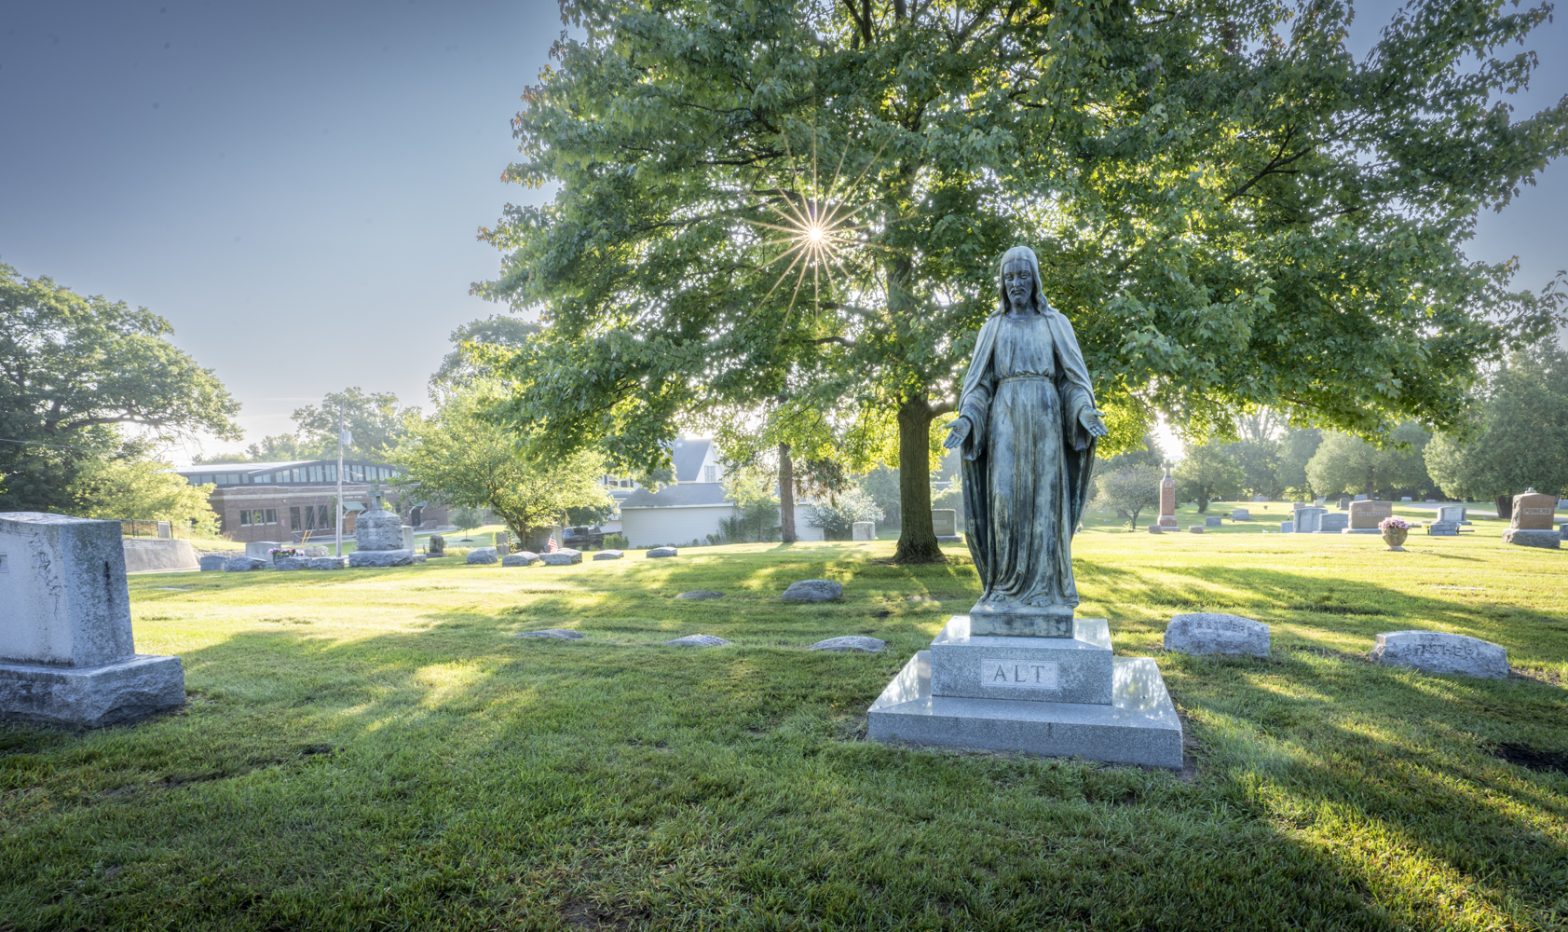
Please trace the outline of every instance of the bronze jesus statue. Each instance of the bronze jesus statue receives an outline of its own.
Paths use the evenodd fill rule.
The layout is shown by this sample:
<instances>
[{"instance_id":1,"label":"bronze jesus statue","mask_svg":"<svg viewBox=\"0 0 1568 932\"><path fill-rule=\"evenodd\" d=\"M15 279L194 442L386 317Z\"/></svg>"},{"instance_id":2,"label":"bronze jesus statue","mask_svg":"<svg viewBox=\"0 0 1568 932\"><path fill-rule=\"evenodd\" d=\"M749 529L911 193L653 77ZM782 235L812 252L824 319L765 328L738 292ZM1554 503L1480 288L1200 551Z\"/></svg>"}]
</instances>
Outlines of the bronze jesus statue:
<instances>
[{"instance_id":1,"label":"bronze jesus statue","mask_svg":"<svg viewBox=\"0 0 1568 932\"><path fill-rule=\"evenodd\" d=\"M973 359L962 384L957 415L945 443L948 448L961 447L966 537L984 589L970 614L972 634L1071 637L1078 597L1071 566L1071 540L1088 497L1096 442L1108 432L1095 405L1092 383L1071 325L1045 298L1037 258L1031 249L1019 245L1007 251L1001 260L999 308L980 330Z\"/></svg>"}]
</instances>

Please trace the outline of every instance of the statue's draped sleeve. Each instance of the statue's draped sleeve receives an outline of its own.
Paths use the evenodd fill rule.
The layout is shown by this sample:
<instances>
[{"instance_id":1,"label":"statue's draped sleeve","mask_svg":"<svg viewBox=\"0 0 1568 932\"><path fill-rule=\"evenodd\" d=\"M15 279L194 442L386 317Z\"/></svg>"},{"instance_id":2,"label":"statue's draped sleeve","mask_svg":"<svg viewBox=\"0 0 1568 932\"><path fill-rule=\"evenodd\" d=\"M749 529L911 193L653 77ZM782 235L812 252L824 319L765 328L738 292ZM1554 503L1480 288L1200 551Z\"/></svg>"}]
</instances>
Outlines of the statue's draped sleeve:
<instances>
[{"instance_id":1,"label":"statue's draped sleeve","mask_svg":"<svg viewBox=\"0 0 1568 932\"><path fill-rule=\"evenodd\" d=\"M993 316L981 327L971 364L963 381L959 402L959 414L969 422L970 430L961 447L961 493L963 497L966 540L981 579L988 579L991 559L989 536L983 531L991 522L984 453L987 445L990 407L996 386L992 359L1000 317Z\"/></svg>"},{"instance_id":2,"label":"statue's draped sleeve","mask_svg":"<svg viewBox=\"0 0 1568 932\"><path fill-rule=\"evenodd\" d=\"M1071 324L1065 316L1052 310L1048 317L1057 364L1057 385L1063 420L1064 457L1068 475L1068 490L1070 495L1068 533L1072 533L1081 521L1083 509L1090 496L1090 489L1097 438L1082 425L1081 416L1085 410L1095 411L1093 390L1084 359Z\"/></svg>"},{"instance_id":3,"label":"statue's draped sleeve","mask_svg":"<svg viewBox=\"0 0 1568 932\"><path fill-rule=\"evenodd\" d=\"M983 325L976 342L975 352L961 388L959 414L970 422L970 431L962 446L962 455L965 460L974 461L986 447L990 405L996 386L994 372L991 364L999 318L994 316Z\"/></svg>"}]
</instances>

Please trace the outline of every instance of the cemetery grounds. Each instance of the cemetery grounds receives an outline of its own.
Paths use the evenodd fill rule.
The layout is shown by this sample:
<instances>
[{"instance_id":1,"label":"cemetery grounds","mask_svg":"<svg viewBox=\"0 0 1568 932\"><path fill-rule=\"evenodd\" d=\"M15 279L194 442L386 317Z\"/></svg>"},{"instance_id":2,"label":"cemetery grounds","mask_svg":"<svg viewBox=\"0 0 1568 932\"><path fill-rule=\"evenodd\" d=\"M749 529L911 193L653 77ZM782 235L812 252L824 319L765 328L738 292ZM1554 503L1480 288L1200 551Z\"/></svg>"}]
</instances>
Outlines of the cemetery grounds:
<instances>
[{"instance_id":1,"label":"cemetery grounds","mask_svg":"<svg viewBox=\"0 0 1568 932\"><path fill-rule=\"evenodd\" d=\"M864 740L866 709L904 662L977 595L973 569L961 544L945 566L891 567L891 542L688 548L677 558L521 568L464 565L459 558L385 570L136 575L129 583L138 651L182 656L190 699L184 710L137 725L87 732L0 725L0 927L344 928L681 926L1052 927L1544 928L1568 923L1568 552L1504 546L1501 522L1480 520L1459 539L1412 534L1403 553L1389 553L1375 535L1278 535L1286 506L1243 503L1254 519L1197 536L1090 527L1074 541L1083 616L1109 618L1118 654L1155 657L1185 722L1188 765L1181 774L1058 760L887 747ZM1376 633L1415 628L1472 635L1506 646L1515 674L1504 682L1462 679L1376 666L1366 657ZM1231 611L1272 625L1269 660L1189 657L1160 650L1165 622L1184 611ZM822 576L845 583L843 603L787 606L777 596L790 581ZM888 640L882 655L814 653L808 644L847 633ZM729 647L677 650L663 641L699 632L730 639ZM579 642L515 638L518 631L576 628ZM695 588L724 592L713 602L675 600Z\"/></svg>"}]
</instances>

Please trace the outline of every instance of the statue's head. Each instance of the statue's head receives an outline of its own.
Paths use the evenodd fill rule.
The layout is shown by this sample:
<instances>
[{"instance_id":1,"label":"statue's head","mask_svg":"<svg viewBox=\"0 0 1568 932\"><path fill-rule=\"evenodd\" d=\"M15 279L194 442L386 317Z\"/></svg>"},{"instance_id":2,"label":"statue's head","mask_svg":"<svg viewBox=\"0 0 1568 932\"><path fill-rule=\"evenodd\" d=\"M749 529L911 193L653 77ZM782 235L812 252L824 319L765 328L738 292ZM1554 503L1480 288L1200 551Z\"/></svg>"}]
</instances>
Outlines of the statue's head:
<instances>
[{"instance_id":1,"label":"statue's head","mask_svg":"<svg viewBox=\"0 0 1568 932\"><path fill-rule=\"evenodd\" d=\"M1028 246L1015 246L1005 252L1000 262L999 283L1001 296L1000 309L1003 314L1012 309L1034 311L1041 314L1049 307L1044 297L1037 256Z\"/></svg>"}]
</instances>

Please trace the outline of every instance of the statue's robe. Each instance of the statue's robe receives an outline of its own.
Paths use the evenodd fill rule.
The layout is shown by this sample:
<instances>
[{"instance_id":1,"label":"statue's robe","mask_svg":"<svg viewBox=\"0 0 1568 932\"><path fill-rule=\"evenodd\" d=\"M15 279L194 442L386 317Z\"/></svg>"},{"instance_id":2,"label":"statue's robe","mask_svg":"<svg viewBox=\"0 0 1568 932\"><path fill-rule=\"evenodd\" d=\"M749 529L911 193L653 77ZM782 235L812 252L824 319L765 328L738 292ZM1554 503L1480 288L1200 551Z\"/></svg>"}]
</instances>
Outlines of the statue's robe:
<instances>
[{"instance_id":1,"label":"statue's robe","mask_svg":"<svg viewBox=\"0 0 1568 932\"><path fill-rule=\"evenodd\" d=\"M967 540L985 589L981 600L999 608L1011 604L1040 608L1059 606L1068 614L1079 603L1071 566L1071 541L1089 494L1096 438L1081 425L1080 414L1094 410L1093 389L1073 329L1064 316L1047 306L1043 312L997 313L982 328L960 395L959 412L971 425L962 448L962 476Z\"/></svg>"}]
</instances>

